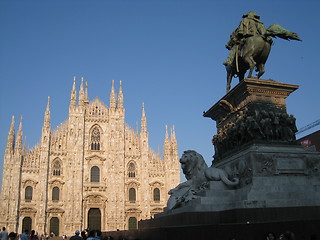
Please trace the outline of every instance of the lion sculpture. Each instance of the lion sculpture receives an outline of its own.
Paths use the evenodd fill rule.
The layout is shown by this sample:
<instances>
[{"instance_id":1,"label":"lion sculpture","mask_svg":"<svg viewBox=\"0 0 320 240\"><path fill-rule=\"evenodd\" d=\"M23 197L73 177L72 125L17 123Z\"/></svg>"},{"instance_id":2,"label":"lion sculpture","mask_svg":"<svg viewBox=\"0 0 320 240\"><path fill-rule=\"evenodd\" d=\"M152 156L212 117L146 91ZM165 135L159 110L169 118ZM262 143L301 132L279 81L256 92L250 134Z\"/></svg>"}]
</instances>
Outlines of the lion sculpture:
<instances>
[{"instance_id":1,"label":"lion sculpture","mask_svg":"<svg viewBox=\"0 0 320 240\"><path fill-rule=\"evenodd\" d=\"M166 210L168 210L179 207L183 203L187 202L195 198L195 194L196 192L206 180L204 173L208 167L202 156L198 152L191 150L187 150L189 151L185 151L180 159L181 167L185 176L187 180L168 192L170 196L168 201Z\"/></svg>"},{"instance_id":2,"label":"lion sculpture","mask_svg":"<svg viewBox=\"0 0 320 240\"><path fill-rule=\"evenodd\" d=\"M190 201L198 197L196 193L204 189L204 187L208 181L221 181L227 185L235 185L239 184L239 179L235 178L231 180L228 179L228 175L224 170L213 167L208 168L208 167L202 155L192 150L185 151L180 159L181 167L185 176L187 180L168 192L170 196L167 203L166 211L169 210L180 207L181 205Z\"/></svg>"}]
</instances>

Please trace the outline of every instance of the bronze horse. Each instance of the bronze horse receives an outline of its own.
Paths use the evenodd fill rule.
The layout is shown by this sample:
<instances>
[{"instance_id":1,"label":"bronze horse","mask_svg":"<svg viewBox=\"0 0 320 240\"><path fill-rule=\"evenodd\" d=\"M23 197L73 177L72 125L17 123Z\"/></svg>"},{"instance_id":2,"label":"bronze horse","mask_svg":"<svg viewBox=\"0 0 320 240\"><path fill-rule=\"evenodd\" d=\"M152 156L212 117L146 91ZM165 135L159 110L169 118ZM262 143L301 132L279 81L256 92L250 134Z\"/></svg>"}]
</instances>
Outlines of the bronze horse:
<instances>
[{"instance_id":1,"label":"bronze horse","mask_svg":"<svg viewBox=\"0 0 320 240\"><path fill-rule=\"evenodd\" d=\"M253 36L246 38L244 44L235 46L236 48L236 55L233 60L231 64L226 65L227 77L227 84L226 89L227 93L230 90L232 78L237 77L239 78L239 82L243 80L245 75L246 71L249 70L248 78L252 78L253 71L255 67L258 73L254 78L259 78L265 73L264 66L270 53L271 49L272 39L266 40L268 36L275 37L279 37L287 40L291 39L301 41L301 40L296 33L288 31L277 24L272 24L267 30L266 34L263 36Z\"/></svg>"}]
</instances>

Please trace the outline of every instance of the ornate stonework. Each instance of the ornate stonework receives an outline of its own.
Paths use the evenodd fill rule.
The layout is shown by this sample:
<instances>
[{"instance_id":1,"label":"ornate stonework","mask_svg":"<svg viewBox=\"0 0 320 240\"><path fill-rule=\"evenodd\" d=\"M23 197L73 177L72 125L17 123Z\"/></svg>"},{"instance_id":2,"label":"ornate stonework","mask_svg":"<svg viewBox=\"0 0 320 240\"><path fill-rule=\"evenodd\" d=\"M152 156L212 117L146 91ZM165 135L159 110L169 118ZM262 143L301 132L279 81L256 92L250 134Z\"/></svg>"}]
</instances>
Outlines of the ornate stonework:
<instances>
[{"instance_id":1,"label":"ornate stonework","mask_svg":"<svg viewBox=\"0 0 320 240\"><path fill-rule=\"evenodd\" d=\"M88 102L88 89L84 87L83 78L78 95L75 80L71 93L68 119L55 130L50 129L50 110L49 99L45 114L40 143L28 152L22 145L22 127L21 123L15 140L14 121L13 117L8 137L8 142L4 159L4 165L0 209L0 225L5 226L10 231L22 232L25 228L34 229L40 233L47 232L54 232L60 235L65 234L69 236L77 229L82 230L87 228L107 231L136 228L139 219L147 219L162 211L168 199L168 191L180 183L180 166L178 156L177 142L173 129L169 138L167 130L164 142L164 153L162 158L149 147L146 116L143 105L141 123L141 131L134 130L125 123L125 110L123 104L123 96L121 82L118 95L114 90L114 82L110 95L110 106L108 107L98 99Z\"/></svg>"},{"instance_id":2,"label":"ornate stonework","mask_svg":"<svg viewBox=\"0 0 320 240\"><path fill-rule=\"evenodd\" d=\"M215 159L217 163L224 157L240 149L246 144L254 142L269 144L295 144L295 134L297 130L294 116L287 113L285 99L294 91L299 87L297 85L287 84L271 80L248 79L247 77L221 99L204 114L205 117L209 117L216 121L217 130L217 134L213 136L212 140L215 150Z\"/></svg>"}]
</instances>

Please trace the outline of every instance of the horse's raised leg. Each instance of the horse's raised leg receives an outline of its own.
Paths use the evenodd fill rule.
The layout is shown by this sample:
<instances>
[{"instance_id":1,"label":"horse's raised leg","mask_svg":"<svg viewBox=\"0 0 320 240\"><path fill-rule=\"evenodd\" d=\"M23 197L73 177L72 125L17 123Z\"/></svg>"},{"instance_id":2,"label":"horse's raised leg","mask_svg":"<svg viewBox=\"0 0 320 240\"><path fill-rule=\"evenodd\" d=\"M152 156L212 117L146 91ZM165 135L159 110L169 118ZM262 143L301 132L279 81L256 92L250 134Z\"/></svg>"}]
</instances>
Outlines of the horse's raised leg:
<instances>
[{"instance_id":1,"label":"horse's raised leg","mask_svg":"<svg viewBox=\"0 0 320 240\"><path fill-rule=\"evenodd\" d=\"M226 93L228 93L231 87L231 83L233 75L232 71L232 67L230 66L226 66L227 74L227 82L226 89Z\"/></svg>"},{"instance_id":2,"label":"horse's raised leg","mask_svg":"<svg viewBox=\"0 0 320 240\"><path fill-rule=\"evenodd\" d=\"M228 93L230 89L230 85L231 84L227 83L226 88L226 93Z\"/></svg>"},{"instance_id":3,"label":"horse's raised leg","mask_svg":"<svg viewBox=\"0 0 320 240\"><path fill-rule=\"evenodd\" d=\"M248 78L252 78L252 74L255 66L256 64L256 63L253 58L252 56L249 56L244 58L245 62L247 62L247 63L249 66L249 71Z\"/></svg>"},{"instance_id":4,"label":"horse's raised leg","mask_svg":"<svg viewBox=\"0 0 320 240\"><path fill-rule=\"evenodd\" d=\"M260 64L257 66L258 70L257 78L259 79L265 72L264 68L264 64L260 63L262 64Z\"/></svg>"},{"instance_id":5,"label":"horse's raised leg","mask_svg":"<svg viewBox=\"0 0 320 240\"><path fill-rule=\"evenodd\" d=\"M231 87L232 76L233 78L232 74L228 73L227 78L226 93L228 93Z\"/></svg>"}]
</instances>

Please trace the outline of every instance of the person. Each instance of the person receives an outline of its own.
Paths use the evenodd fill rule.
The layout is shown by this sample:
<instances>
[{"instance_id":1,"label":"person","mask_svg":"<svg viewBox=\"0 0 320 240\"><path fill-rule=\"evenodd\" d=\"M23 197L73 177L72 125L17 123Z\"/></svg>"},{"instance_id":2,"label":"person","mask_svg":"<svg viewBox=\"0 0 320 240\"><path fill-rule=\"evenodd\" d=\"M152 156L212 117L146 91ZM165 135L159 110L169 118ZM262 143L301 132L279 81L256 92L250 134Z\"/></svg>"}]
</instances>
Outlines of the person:
<instances>
[{"instance_id":1,"label":"person","mask_svg":"<svg viewBox=\"0 0 320 240\"><path fill-rule=\"evenodd\" d=\"M2 229L2 233L1 231L0 236L1 240L8 240L8 232L7 232L5 227L3 227Z\"/></svg>"},{"instance_id":2,"label":"person","mask_svg":"<svg viewBox=\"0 0 320 240\"><path fill-rule=\"evenodd\" d=\"M97 238L95 236L95 231L93 230L92 229L89 233L89 235L87 239L88 240L97 240Z\"/></svg>"},{"instance_id":3,"label":"person","mask_svg":"<svg viewBox=\"0 0 320 240\"><path fill-rule=\"evenodd\" d=\"M38 240L38 237L36 233L35 234L35 230L33 230L31 231L30 240Z\"/></svg>"},{"instance_id":4,"label":"person","mask_svg":"<svg viewBox=\"0 0 320 240\"><path fill-rule=\"evenodd\" d=\"M266 235L266 240L276 240L276 236L275 235L273 232L268 232Z\"/></svg>"},{"instance_id":5,"label":"person","mask_svg":"<svg viewBox=\"0 0 320 240\"><path fill-rule=\"evenodd\" d=\"M295 236L293 232L289 231L287 231L281 234L280 235L279 239L282 240L295 240Z\"/></svg>"},{"instance_id":6,"label":"person","mask_svg":"<svg viewBox=\"0 0 320 240\"><path fill-rule=\"evenodd\" d=\"M15 240L16 238L16 233L14 232L10 232L9 235L9 239L11 240Z\"/></svg>"},{"instance_id":7,"label":"person","mask_svg":"<svg viewBox=\"0 0 320 240\"><path fill-rule=\"evenodd\" d=\"M78 230L76 230L75 233L76 234L69 239L72 240L82 240L82 237L78 236L80 235L80 231Z\"/></svg>"},{"instance_id":8,"label":"person","mask_svg":"<svg viewBox=\"0 0 320 240\"><path fill-rule=\"evenodd\" d=\"M82 231L81 234L82 239L85 240L87 239L87 236L85 231Z\"/></svg>"},{"instance_id":9,"label":"person","mask_svg":"<svg viewBox=\"0 0 320 240\"><path fill-rule=\"evenodd\" d=\"M27 228L20 236L20 240L29 240L28 232L29 232Z\"/></svg>"},{"instance_id":10,"label":"person","mask_svg":"<svg viewBox=\"0 0 320 240\"><path fill-rule=\"evenodd\" d=\"M102 239L102 232L99 230L97 230L96 233L96 238L98 239Z\"/></svg>"},{"instance_id":11,"label":"person","mask_svg":"<svg viewBox=\"0 0 320 240\"><path fill-rule=\"evenodd\" d=\"M223 64L226 66L231 65L238 52L239 54L239 46L243 45L245 42L246 38L253 36L260 36L264 37L264 36L267 31L266 27L264 26L263 22L260 21L260 16L255 13L257 12L251 11L241 17L243 18L240 22L239 26L231 33L230 38L230 39L226 45L226 48L231 51L230 52L227 59ZM273 40L269 37L264 38L268 41L272 41Z\"/></svg>"},{"instance_id":12,"label":"person","mask_svg":"<svg viewBox=\"0 0 320 240\"><path fill-rule=\"evenodd\" d=\"M244 15L243 14L243 19L241 20L239 25L237 29L237 33L239 38L246 38L252 36L263 36L266 32L267 31L264 25L260 20L260 16L255 13L257 12L251 11Z\"/></svg>"}]
</instances>

